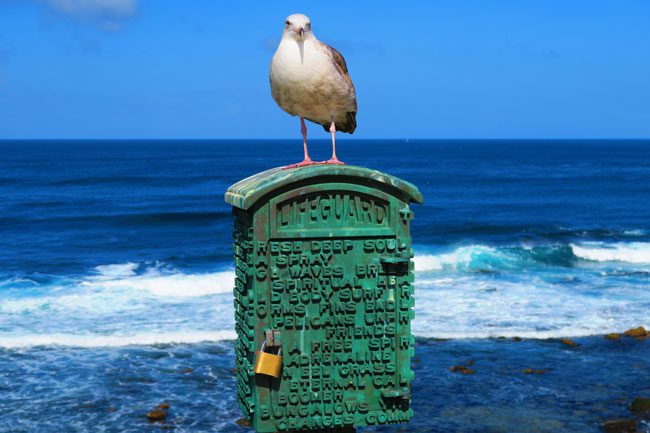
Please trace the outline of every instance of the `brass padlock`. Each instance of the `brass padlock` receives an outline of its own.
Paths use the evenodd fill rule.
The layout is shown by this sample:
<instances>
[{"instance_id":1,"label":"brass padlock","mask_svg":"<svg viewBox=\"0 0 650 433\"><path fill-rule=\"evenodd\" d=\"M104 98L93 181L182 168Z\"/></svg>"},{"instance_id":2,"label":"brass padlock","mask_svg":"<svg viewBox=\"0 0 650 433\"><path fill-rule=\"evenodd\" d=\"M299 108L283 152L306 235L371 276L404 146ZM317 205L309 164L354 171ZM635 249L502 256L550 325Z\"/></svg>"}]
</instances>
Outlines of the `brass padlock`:
<instances>
[{"instance_id":1,"label":"brass padlock","mask_svg":"<svg viewBox=\"0 0 650 433\"><path fill-rule=\"evenodd\" d=\"M265 353L266 343L265 339L257 356L257 358L254 367L254 372L257 374L262 374L278 378L280 378L281 374L283 360L282 353L282 348L279 349L278 354L274 354L266 352Z\"/></svg>"}]
</instances>

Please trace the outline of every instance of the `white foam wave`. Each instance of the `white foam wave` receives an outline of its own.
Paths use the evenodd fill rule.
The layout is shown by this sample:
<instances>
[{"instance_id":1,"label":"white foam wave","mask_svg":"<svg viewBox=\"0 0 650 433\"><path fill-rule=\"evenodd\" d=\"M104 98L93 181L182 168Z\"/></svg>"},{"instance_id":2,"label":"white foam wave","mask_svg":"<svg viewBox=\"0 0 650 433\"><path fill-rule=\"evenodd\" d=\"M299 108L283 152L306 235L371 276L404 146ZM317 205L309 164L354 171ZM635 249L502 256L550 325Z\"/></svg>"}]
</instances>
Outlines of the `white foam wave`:
<instances>
[{"instance_id":1,"label":"white foam wave","mask_svg":"<svg viewBox=\"0 0 650 433\"><path fill-rule=\"evenodd\" d=\"M236 338L236 332L223 330L211 332L200 331L194 332L189 331L160 333L144 333L129 335L67 334L37 334L15 335L0 335L0 347L7 348L24 348L38 346L64 346L88 348L95 347L118 347L134 345L178 344L183 343L190 344L195 343L227 340Z\"/></svg>"},{"instance_id":2,"label":"white foam wave","mask_svg":"<svg viewBox=\"0 0 650 433\"><path fill-rule=\"evenodd\" d=\"M0 347L24 347L38 345L65 345L86 347L105 346L120 346L134 344L185 343L233 338L234 318L232 311L232 290L234 283L234 271L186 274L160 265L150 266L132 263L97 266L94 273L80 280L65 279L47 286L40 286L38 291L21 291L18 281L0 293Z\"/></svg>"},{"instance_id":3,"label":"white foam wave","mask_svg":"<svg viewBox=\"0 0 650 433\"><path fill-rule=\"evenodd\" d=\"M481 338L501 336L544 338L601 334L641 325L648 326L647 317L650 301L644 281L594 273L591 267L551 267L529 273L520 255L481 245L471 245L438 255L416 254L416 315L412 327L415 335L423 337L454 338ZM119 346L138 344L191 343L233 338L232 288L234 283L234 272L186 273L156 265L125 263L97 267L92 275L77 281L62 280L56 285L24 291L18 279L0 294L0 347L27 347L41 345L60 345L86 347ZM591 260L624 260L634 263L645 263L645 254L650 252L650 244L589 244L571 245L575 255ZM495 274L475 272L434 272L442 270L501 268L511 266L518 271ZM611 278L618 278L613 285Z\"/></svg>"},{"instance_id":4,"label":"white foam wave","mask_svg":"<svg viewBox=\"0 0 650 433\"><path fill-rule=\"evenodd\" d=\"M416 271L427 271L442 270L443 266L440 256L432 255L418 255L416 254L413 260Z\"/></svg>"},{"instance_id":5,"label":"white foam wave","mask_svg":"<svg viewBox=\"0 0 650 433\"><path fill-rule=\"evenodd\" d=\"M27 286L38 287L39 283L31 279L18 276L14 276L4 280L0 280L0 288L4 289L5 288L9 288L9 289L23 286Z\"/></svg>"},{"instance_id":6,"label":"white foam wave","mask_svg":"<svg viewBox=\"0 0 650 433\"><path fill-rule=\"evenodd\" d=\"M74 286L55 286L50 288L50 292L56 295L6 299L0 300L0 313L27 313L47 310L61 312L65 311L70 312L76 311L97 314L107 314L113 311L126 311L140 308L148 301L171 302L185 298L199 297L231 293L234 283L234 272L228 271L200 274L177 273L166 275L159 274L155 269L139 276L132 274L138 265L130 266L107 268L107 272L102 272L100 276L93 276L79 282Z\"/></svg>"},{"instance_id":7,"label":"white foam wave","mask_svg":"<svg viewBox=\"0 0 650 433\"><path fill-rule=\"evenodd\" d=\"M83 286L95 289L111 290L128 288L134 290L146 291L152 295L160 297L197 297L227 293L232 291L234 284L234 271L223 271L214 273L196 274L175 273L170 275L163 275L152 273L140 276L129 276L125 278L95 279L82 282Z\"/></svg>"},{"instance_id":8,"label":"white foam wave","mask_svg":"<svg viewBox=\"0 0 650 433\"><path fill-rule=\"evenodd\" d=\"M95 267L95 269L101 276L110 278L127 277L136 275L136 271L139 266L139 264L128 262L124 264L120 264L100 265Z\"/></svg>"},{"instance_id":9,"label":"white foam wave","mask_svg":"<svg viewBox=\"0 0 650 433\"><path fill-rule=\"evenodd\" d=\"M411 328L416 335L424 337L451 338L483 338L503 336L516 336L532 338L571 337L608 333L648 324L649 297L646 290L636 282L619 282L614 288L607 279L582 274L579 282L574 281L561 283L553 276L543 278L537 274L524 275L511 278L494 278L488 275L457 276L453 278L416 279L416 293L415 318Z\"/></svg>"},{"instance_id":10,"label":"white foam wave","mask_svg":"<svg viewBox=\"0 0 650 433\"><path fill-rule=\"evenodd\" d=\"M625 262L635 264L650 264L650 243L639 242L625 243L614 243L608 244L600 242L592 242L594 243L574 244L570 245L574 255L586 260L601 262Z\"/></svg>"}]
</instances>

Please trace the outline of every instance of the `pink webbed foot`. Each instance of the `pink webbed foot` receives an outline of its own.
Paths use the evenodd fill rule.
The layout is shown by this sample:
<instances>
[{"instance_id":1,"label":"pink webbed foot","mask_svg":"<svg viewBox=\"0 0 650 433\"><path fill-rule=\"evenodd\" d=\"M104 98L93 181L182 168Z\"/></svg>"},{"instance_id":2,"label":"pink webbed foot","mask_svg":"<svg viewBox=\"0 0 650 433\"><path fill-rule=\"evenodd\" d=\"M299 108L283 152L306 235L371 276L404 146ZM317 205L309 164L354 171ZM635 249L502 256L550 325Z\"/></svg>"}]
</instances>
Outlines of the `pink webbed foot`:
<instances>
[{"instance_id":1,"label":"pink webbed foot","mask_svg":"<svg viewBox=\"0 0 650 433\"><path fill-rule=\"evenodd\" d=\"M320 163L325 164L330 164L345 165L345 163L339 160L335 157L332 158L326 161L323 161Z\"/></svg>"},{"instance_id":2,"label":"pink webbed foot","mask_svg":"<svg viewBox=\"0 0 650 433\"><path fill-rule=\"evenodd\" d=\"M283 167L283 169L288 169L301 167L311 165L318 163L310 159L304 159L304 160L298 163L293 164L289 165Z\"/></svg>"}]
</instances>

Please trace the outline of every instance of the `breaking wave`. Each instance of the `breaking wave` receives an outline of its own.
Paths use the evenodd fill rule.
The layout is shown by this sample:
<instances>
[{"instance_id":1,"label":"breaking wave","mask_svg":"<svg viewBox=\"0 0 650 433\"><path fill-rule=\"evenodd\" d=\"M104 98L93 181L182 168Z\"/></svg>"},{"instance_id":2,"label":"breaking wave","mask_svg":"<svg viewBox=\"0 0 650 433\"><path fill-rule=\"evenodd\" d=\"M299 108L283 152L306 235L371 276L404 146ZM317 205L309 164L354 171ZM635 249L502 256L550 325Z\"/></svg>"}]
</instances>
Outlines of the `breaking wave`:
<instances>
[{"instance_id":1,"label":"breaking wave","mask_svg":"<svg viewBox=\"0 0 650 433\"><path fill-rule=\"evenodd\" d=\"M461 246L452 251L435 254L426 253L415 256L415 271L490 271L527 269L552 266L563 267L570 267L579 266L583 261L614 262L633 264L650 264L650 243L638 242L620 243L587 242L580 244L561 244L541 246L523 245L515 246L495 247L480 245Z\"/></svg>"},{"instance_id":2,"label":"breaking wave","mask_svg":"<svg viewBox=\"0 0 650 433\"><path fill-rule=\"evenodd\" d=\"M419 248L415 258L417 300L413 330L416 336L446 338L482 338L498 336L515 336L541 338L600 334L640 325L648 326L647 313L650 309L650 295L647 290L650 268L650 243L585 243L578 244L494 246L472 245L442 250ZM42 276L11 276L0 282L0 347L15 348L43 345L58 345L83 347L193 343L235 338L232 293L235 272L228 268L217 272L188 273L160 263L142 263L129 262L98 266L81 278L62 278L44 281Z\"/></svg>"},{"instance_id":3,"label":"breaking wave","mask_svg":"<svg viewBox=\"0 0 650 433\"><path fill-rule=\"evenodd\" d=\"M64 279L41 286L26 278L6 280L0 299L0 347L22 347L38 345L65 345L86 347L140 344L187 343L233 338L232 302L233 270L207 273L186 273L168 268L162 264L147 265L130 263L104 265L96 267L92 274L78 280ZM24 290L10 290L13 285Z\"/></svg>"},{"instance_id":4,"label":"breaking wave","mask_svg":"<svg viewBox=\"0 0 650 433\"><path fill-rule=\"evenodd\" d=\"M623 262L637 264L650 264L650 243L641 242L625 243L616 243L608 244L600 242L595 242L578 245L571 244L573 254L585 260L601 262Z\"/></svg>"}]
</instances>

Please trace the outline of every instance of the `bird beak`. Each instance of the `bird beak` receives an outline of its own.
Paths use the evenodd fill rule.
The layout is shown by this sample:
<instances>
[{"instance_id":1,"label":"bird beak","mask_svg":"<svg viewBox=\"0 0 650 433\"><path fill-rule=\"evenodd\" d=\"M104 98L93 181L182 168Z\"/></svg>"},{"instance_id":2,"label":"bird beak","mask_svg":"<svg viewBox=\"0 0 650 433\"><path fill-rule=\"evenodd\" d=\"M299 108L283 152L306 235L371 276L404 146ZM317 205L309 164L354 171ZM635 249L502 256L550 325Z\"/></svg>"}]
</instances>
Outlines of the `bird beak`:
<instances>
[{"instance_id":1,"label":"bird beak","mask_svg":"<svg viewBox=\"0 0 650 433\"><path fill-rule=\"evenodd\" d=\"M298 32L302 38L303 34L304 36L304 29L301 27Z\"/></svg>"}]
</instances>

